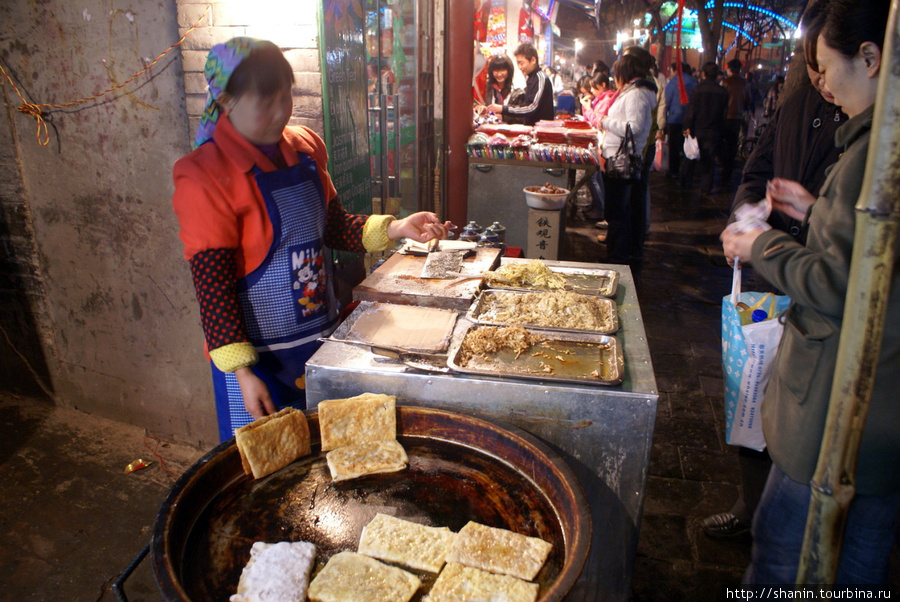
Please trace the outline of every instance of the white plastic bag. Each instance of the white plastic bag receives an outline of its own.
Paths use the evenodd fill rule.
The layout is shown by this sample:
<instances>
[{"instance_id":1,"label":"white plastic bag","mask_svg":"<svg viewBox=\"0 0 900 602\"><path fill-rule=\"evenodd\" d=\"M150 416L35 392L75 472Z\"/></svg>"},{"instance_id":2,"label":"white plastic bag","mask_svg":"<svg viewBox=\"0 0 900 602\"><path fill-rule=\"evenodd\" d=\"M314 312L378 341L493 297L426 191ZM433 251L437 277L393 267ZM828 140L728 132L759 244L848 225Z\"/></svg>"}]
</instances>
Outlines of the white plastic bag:
<instances>
[{"instance_id":1,"label":"white plastic bag","mask_svg":"<svg viewBox=\"0 0 900 602\"><path fill-rule=\"evenodd\" d=\"M787 296L776 296L771 293L740 292L740 268L736 263L732 294L723 297L722 314L722 349L727 443L759 450L765 449L761 420L760 406L783 331L783 325L776 316L788 307L790 300ZM735 305L739 300L752 308L758 306L766 311L770 318L756 323L742 324L741 318Z\"/></svg>"},{"instance_id":2,"label":"white plastic bag","mask_svg":"<svg viewBox=\"0 0 900 602\"><path fill-rule=\"evenodd\" d=\"M698 160L700 157L700 151L698 142L696 138L692 136L686 136L684 140L684 154L687 159L692 160Z\"/></svg>"}]
</instances>

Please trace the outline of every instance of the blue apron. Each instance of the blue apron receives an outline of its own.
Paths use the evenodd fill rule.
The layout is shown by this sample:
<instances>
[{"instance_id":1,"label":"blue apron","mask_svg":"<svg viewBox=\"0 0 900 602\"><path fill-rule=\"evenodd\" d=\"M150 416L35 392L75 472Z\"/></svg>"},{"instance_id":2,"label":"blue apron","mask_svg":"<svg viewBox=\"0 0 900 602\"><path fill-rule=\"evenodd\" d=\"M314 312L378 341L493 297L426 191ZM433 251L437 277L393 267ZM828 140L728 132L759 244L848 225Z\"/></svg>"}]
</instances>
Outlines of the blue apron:
<instances>
[{"instance_id":1,"label":"blue apron","mask_svg":"<svg viewBox=\"0 0 900 602\"><path fill-rule=\"evenodd\" d=\"M266 384L277 407L292 406L305 407L305 363L319 347L318 338L331 334L337 322L338 306L333 290L330 252L323 246L327 213L322 186L315 161L299 152L300 164L265 173L254 166L254 175L273 227L273 241L267 256L260 266L238 281L238 294L249 338L259 353L260 361L250 369ZM222 441L231 438L235 429L255 420L245 409L239 385L234 374L220 372L213 363L212 368L220 437Z\"/></svg>"}]
</instances>

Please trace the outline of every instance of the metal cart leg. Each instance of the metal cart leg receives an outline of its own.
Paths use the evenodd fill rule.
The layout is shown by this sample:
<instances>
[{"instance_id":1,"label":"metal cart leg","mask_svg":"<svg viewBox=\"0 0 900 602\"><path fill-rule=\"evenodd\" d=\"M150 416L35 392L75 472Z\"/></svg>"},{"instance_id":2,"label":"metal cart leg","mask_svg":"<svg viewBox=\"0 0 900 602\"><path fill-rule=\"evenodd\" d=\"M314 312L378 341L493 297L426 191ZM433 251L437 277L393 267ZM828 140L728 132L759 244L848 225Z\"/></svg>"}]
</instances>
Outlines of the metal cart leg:
<instances>
[{"instance_id":1,"label":"metal cart leg","mask_svg":"<svg viewBox=\"0 0 900 602\"><path fill-rule=\"evenodd\" d=\"M113 584L112 587L113 592L119 602L127 602L127 597L123 589L124 583L148 554L150 547L150 541L145 546L116 580Z\"/></svg>"}]
</instances>

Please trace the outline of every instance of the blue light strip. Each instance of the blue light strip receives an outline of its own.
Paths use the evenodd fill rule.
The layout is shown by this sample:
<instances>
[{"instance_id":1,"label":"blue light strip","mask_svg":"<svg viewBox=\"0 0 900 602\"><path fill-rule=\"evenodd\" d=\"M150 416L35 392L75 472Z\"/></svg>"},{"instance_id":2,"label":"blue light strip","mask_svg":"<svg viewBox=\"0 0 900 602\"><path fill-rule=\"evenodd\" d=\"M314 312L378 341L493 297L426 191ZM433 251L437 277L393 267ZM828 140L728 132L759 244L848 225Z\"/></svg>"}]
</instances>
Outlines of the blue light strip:
<instances>
[{"instance_id":1,"label":"blue light strip","mask_svg":"<svg viewBox=\"0 0 900 602\"><path fill-rule=\"evenodd\" d=\"M743 3L733 2L726 2L722 5L726 8L745 8L752 11L759 12L767 16L778 20L790 28L795 30L799 26L785 17L770 10L765 8L753 5L744 5ZM705 8L709 9L713 7L714 2L711 0L706 4Z\"/></svg>"},{"instance_id":2,"label":"blue light strip","mask_svg":"<svg viewBox=\"0 0 900 602\"><path fill-rule=\"evenodd\" d=\"M750 40L754 45L758 45L757 40L747 32L739 27L733 24L723 21L722 24L724 26L732 29ZM669 31L673 27L676 22L676 19L672 19L666 25L663 29L664 32Z\"/></svg>"}]
</instances>

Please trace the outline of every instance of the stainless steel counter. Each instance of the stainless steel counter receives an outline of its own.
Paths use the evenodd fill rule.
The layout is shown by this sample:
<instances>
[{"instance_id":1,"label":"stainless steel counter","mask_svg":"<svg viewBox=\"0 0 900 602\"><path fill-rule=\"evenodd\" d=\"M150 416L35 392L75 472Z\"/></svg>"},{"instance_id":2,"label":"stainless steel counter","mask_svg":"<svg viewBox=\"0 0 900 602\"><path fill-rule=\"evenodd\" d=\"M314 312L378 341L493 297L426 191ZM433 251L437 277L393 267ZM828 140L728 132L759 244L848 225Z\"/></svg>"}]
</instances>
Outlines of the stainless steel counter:
<instances>
[{"instance_id":1,"label":"stainless steel counter","mask_svg":"<svg viewBox=\"0 0 900 602\"><path fill-rule=\"evenodd\" d=\"M619 269L620 277L617 298L620 326L617 336L624 349L625 378L621 386L609 387L450 374L427 373L413 370L394 360L372 354L367 348L327 341L309 361L306 370L307 402L310 408L325 399L348 397L366 392L395 394L399 403L437 407L503 421L530 432L560 451L580 480L592 509L593 535L591 552L581 577L567 600L624 600L628 598L642 512L658 395L639 305L631 273L627 267L550 261L546 264L588 268Z\"/></svg>"}]
</instances>

